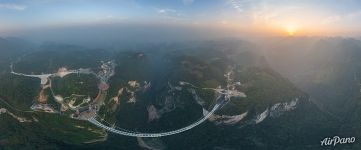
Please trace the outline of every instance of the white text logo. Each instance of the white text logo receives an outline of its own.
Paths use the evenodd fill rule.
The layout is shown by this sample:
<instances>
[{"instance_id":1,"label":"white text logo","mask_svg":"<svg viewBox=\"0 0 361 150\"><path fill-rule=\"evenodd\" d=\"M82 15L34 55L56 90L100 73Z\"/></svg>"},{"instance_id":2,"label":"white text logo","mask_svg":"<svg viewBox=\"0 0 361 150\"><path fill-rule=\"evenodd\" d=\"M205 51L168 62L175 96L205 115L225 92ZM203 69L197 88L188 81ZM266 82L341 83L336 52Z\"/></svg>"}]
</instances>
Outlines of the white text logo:
<instances>
[{"instance_id":1,"label":"white text logo","mask_svg":"<svg viewBox=\"0 0 361 150\"><path fill-rule=\"evenodd\" d=\"M330 137L324 138L321 142L321 146L331 146L329 145L336 146L338 144L349 144L354 143L356 139L355 138L355 137L340 138L339 136L335 136L332 138L328 138Z\"/></svg>"}]
</instances>

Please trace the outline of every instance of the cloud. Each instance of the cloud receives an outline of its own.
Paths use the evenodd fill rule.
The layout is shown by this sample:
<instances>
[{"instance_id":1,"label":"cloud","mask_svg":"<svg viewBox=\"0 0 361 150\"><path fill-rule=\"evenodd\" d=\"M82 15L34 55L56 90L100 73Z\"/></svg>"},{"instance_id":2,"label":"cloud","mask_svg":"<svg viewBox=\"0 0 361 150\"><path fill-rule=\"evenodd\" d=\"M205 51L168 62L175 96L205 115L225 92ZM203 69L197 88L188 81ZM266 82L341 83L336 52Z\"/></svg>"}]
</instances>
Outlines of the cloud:
<instances>
[{"instance_id":1,"label":"cloud","mask_svg":"<svg viewBox=\"0 0 361 150\"><path fill-rule=\"evenodd\" d=\"M344 14L337 14L331 15L327 17L325 17L322 21L321 19L322 23L327 24L340 23L340 22L344 23L349 20L350 24L354 24L355 23L354 20L359 20L361 17L361 11L353 11L355 12L351 12Z\"/></svg>"},{"instance_id":2,"label":"cloud","mask_svg":"<svg viewBox=\"0 0 361 150\"><path fill-rule=\"evenodd\" d=\"M194 3L194 0L182 0L183 4L186 5L190 5Z\"/></svg>"},{"instance_id":3,"label":"cloud","mask_svg":"<svg viewBox=\"0 0 361 150\"><path fill-rule=\"evenodd\" d=\"M187 20L185 16L181 11L176 11L178 10L167 8L163 8L165 9L156 9L156 11L159 15L161 19L165 19L175 21L182 21Z\"/></svg>"},{"instance_id":4,"label":"cloud","mask_svg":"<svg viewBox=\"0 0 361 150\"><path fill-rule=\"evenodd\" d=\"M22 11L20 10L25 10L27 7L23 5L11 4L0 4L0 9L8 9Z\"/></svg>"},{"instance_id":5,"label":"cloud","mask_svg":"<svg viewBox=\"0 0 361 150\"><path fill-rule=\"evenodd\" d=\"M220 24L224 25L228 25L230 23L226 20L222 20L221 19Z\"/></svg>"},{"instance_id":6,"label":"cloud","mask_svg":"<svg viewBox=\"0 0 361 150\"><path fill-rule=\"evenodd\" d=\"M251 1L249 0L228 0L228 3L235 9L239 12L243 12L246 7L251 4Z\"/></svg>"},{"instance_id":7,"label":"cloud","mask_svg":"<svg viewBox=\"0 0 361 150\"><path fill-rule=\"evenodd\" d=\"M159 9L156 11L160 14L163 14L176 13L177 11L173 9L169 9L167 8L165 9Z\"/></svg>"}]
</instances>

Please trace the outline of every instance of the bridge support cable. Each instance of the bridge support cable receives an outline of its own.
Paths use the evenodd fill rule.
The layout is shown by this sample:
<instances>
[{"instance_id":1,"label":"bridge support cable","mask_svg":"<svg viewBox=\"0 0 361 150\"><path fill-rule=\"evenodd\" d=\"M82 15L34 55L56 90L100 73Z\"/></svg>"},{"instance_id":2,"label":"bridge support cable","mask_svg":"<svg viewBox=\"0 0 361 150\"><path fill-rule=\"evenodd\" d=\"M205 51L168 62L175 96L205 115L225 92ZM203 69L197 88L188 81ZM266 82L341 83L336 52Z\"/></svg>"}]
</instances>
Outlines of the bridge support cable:
<instances>
[{"instance_id":1,"label":"bridge support cable","mask_svg":"<svg viewBox=\"0 0 361 150\"><path fill-rule=\"evenodd\" d=\"M211 117L216 110L222 105L220 104L216 104L210 112L201 119L185 127L175 130L166 132L156 133L144 133L129 131L123 129L119 130L115 128L110 127L103 124L96 120L95 117L92 117L88 119L89 122L93 124L110 132L121 135L136 137L159 137L172 135L187 131L199 125L205 121L210 117Z\"/></svg>"}]
</instances>

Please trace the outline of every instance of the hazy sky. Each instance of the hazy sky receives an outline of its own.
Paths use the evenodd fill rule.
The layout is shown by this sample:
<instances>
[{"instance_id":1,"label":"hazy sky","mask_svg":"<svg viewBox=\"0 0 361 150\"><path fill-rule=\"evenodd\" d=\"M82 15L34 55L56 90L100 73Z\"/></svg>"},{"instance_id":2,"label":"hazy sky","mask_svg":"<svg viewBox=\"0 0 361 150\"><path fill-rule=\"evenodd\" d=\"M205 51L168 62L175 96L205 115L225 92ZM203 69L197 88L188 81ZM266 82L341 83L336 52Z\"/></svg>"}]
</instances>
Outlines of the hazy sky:
<instances>
[{"instance_id":1,"label":"hazy sky","mask_svg":"<svg viewBox=\"0 0 361 150\"><path fill-rule=\"evenodd\" d=\"M171 27L184 27L197 29L204 28L211 30L228 31L228 33L241 34L268 35L322 35L361 36L361 0L0 0L0 35L9 35L23 32L72 27L113 25L114 26L130 25L157 26L163 25Z\"/></svg>"}]
</instances>

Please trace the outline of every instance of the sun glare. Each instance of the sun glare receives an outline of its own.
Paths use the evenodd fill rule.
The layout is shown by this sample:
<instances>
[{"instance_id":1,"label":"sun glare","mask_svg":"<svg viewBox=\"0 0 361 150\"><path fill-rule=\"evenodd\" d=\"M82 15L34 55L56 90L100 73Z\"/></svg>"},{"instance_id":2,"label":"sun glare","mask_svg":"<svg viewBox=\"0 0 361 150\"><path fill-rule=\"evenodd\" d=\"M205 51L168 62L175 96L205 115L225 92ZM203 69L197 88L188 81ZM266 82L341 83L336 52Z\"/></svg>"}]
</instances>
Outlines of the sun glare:
<instances>
[{"instance_id":1,"label":"sun glare","mask_svg":"<svg viewBox=\"0 0 361 150\"><path fill-rule=\"evenodd\" d=\"M286 32L287 32L289 36L294 36L296 34L297 30L297 29L294 25L290 24L289 23L286 27Z\"/></svg>"}]
</instances>

